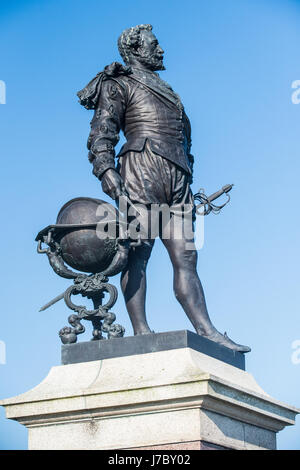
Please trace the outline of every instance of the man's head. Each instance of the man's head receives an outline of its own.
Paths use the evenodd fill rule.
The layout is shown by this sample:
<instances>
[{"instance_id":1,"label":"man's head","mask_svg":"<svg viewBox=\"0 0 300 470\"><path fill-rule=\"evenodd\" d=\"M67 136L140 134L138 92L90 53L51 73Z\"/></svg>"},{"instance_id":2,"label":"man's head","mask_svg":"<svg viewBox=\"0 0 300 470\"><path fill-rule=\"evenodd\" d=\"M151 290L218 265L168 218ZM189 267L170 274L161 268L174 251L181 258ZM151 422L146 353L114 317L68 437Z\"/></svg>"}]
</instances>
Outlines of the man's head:
<instances>
[{"instance_id":1,"label":"man's head","mask_svg":"<svg viewBox=\"0 0 300 470\"><path fill-rule=\"evenodd\" d=\"M160 46L155 36L152 32L152 26L148 24L143 24L124 30L118 40L118 46L120 54L126 65L133 65L140 64L152 71L165 70L163 63L163 50Z\"/></svg>"}]
</instances>

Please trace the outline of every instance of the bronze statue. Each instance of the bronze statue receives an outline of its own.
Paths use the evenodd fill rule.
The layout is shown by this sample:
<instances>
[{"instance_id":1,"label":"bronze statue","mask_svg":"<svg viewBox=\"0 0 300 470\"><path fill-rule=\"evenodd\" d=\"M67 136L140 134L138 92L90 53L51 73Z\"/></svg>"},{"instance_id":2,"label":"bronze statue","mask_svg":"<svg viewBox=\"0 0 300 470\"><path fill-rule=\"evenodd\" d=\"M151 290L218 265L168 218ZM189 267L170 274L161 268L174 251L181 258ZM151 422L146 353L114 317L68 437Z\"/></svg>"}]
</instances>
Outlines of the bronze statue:
<instances>
[{"instance_id":1,"label":"bronze statue","mask_svg":"<svg viewBox=\"0 0 300 470\"><path fill-rule=\"evenodd\" d=\"M133 27L123 31L118 41L118 48L125 65L115 62L108 66L100 73L82 90L78 94L81 103L85 108L94 110L94 116L91 122L91 131L88 139L89 159L93 166L93 173L101 182L103 191L113 199L126 197L131 205L142 204L150 210L152 205L168 205L174 213L179 209L193 214L195 208L191 185L194 159L191 153L191 127L180 98L167 83L160 78L157 72L165 69L163 62L163 51L152 31L152 26L147 24ZM179 239L174 236L174 225L168 237L163 237L161 227L158 233L167 250L174 269L174 293L198 334L234 350L244 352L250 351L249 347L237 344L226 335L218 332L209 318L202 286L196 270L197 250L186 248L191 239L184 236ZM147 322L145 308L146 284L146 268L156 238L150 236L149 225L145 223L148 238L144 236L139 245L131 248L128 255L128 262L122 273L121 286L124 297L135 335L147 334L152 332ZM117 156L118 162L116 166L114 148L118 142L121 129L127 140ZM145 214L145 221L149 219L149 214ZM141 221L141 231L145 230Z\"/></svg>"}]
</instances>

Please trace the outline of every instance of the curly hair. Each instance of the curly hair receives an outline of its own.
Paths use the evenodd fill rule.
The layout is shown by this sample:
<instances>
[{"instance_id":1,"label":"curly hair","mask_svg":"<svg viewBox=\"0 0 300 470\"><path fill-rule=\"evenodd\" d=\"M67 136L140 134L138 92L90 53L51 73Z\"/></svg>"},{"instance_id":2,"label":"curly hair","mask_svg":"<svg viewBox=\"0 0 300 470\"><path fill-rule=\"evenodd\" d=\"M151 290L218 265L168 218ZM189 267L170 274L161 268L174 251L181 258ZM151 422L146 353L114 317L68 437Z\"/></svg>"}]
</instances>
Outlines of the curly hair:
<instances>
[{"instance_id":1,"label":"curly hair","mask_svg":"<svg viewBox=\"0 0 300 470\"><path fill-rule=\"evenodd\" d=\"M142 45L141 31L145 30L148 31L152 31L153 27L149 24L143 24L133 27L129 28L123 31L118 40L118 46L119 52L123 60L124 60L125 64L129 64L129 57L132 49L136 49Z\"/></svg>"}]
</instances>

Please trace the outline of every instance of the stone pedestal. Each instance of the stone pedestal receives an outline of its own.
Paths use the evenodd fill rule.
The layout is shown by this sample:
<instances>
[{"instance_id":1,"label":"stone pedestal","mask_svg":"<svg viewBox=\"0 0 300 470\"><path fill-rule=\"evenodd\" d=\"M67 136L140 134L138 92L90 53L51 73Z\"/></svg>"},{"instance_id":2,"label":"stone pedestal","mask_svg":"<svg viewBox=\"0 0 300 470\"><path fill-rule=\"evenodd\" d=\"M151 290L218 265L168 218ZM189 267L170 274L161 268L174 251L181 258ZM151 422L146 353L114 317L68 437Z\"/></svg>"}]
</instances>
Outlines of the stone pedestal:
<instances>
[{"instance_id":1,"label":"stone pedestal","mask_svg":"<svg viewBox=\"0 0 300 470\"><path fill-rule=\"evenodd\" d=\"M48 376L35 388L21 395L0 402L6 409L7 418L16 420L27 427L29 432L29 449L185 449L276 449L276 433L288 425L292 425L299 410L273 399L262 390L251 375L243 370L237 357L237 366L206 354L188 341L173 349L154 348L154 352L149 352L95 360L91 357L85 362L74 361L51 369ZM72 353L64 351L62 361L71 362ZM147 335L147 342L151 338L159 335ZM97 349L101 349L100 341Z\"/></svg>"}]
</instances>

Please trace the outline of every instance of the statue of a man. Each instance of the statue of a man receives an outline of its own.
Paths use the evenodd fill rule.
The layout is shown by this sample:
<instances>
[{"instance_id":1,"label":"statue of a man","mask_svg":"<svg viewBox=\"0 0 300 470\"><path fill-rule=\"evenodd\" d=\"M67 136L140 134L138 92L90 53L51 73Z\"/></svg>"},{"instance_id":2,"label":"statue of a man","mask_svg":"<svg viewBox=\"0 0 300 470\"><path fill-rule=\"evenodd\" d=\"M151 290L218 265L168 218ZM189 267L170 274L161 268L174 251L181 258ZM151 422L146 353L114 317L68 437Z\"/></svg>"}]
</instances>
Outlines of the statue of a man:
<instances>
[{"instance_id":1,"label":"statue of a man","mask_svg":"<svg viewBox=\"0 0 300 470\"><path fill-rule=\"evenodd\" d=\"M163 59L164 52L152 31L152 25L139 25L123 31L118 41L118 48L126 66L116 62L107 67L100 73L82 90L78 94L81 104L87 108L95 110L88 141L89 159L93 166L93 173L101 181L103 191L115 200L126 193L132 204L142 204L150 209L153 204L193 210L194 202L190 186L194 159L191 153L191 130L189 120L179 97L166 82L159 77L157 71L164 70ZM197 256L196 249L187 248L188 238L184 235L179 239L172 229L168 237L161 237L170 257L174 270L174 291L176 297L199 335L237 351L248 352L251 348L234 343L226 334L221 334L213 325L208 314L203 289L196 270ZM140 245L130 251L127 266L121 277L121 287L135 335L152 333L146 318L145 307L146 285L146 268L154 243L154 238L143 238ZM116 167L114 146L118 143L120 130L122 130L127 140L118 154L118 163Z\"/></svg>"}]
</instances>

